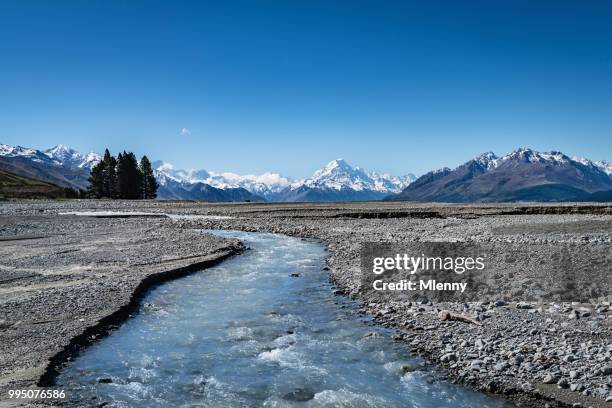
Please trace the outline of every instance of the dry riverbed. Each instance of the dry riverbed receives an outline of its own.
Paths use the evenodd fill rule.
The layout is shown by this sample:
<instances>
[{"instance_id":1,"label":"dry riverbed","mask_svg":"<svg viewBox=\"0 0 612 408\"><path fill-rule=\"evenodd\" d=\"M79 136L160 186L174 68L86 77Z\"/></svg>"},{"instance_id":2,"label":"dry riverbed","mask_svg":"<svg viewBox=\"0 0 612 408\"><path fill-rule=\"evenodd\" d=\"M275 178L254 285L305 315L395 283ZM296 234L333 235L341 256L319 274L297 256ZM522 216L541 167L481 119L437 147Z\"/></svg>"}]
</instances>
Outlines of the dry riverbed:
<instances>
[{"instance_id":1,"label":"dry riverbed","mask_svg":"<svg viewBox=\"0 0 612 408\"><path fill-rule=\"evenodd\" d=\"M210 204L183 202L27 201L1 203L0 218L0 403L7 389L31 386L52 373L53 366L69 354L72 339L130 303L134 292L148 276L159 272L172 271L239 252L239 245L198 233L198 229L217 228L275 232L323 240L329 247L328 261L331 277L340 292L359 297L364 309L382 324L398 328L397 340L407 342L413 351L446 368L451 379L484 391L499 394L521 406L610 406L612 398L612 320L609 299L600 299L589 304L524 304L512 299L483 303L451 304L379 302L358 291L360 276L359 253L361 242L396 242L439 240L487 242L503 250L505 243L556 242L612 243L612 208L608 206L569 205L519 206L510 205L452 206L399 203L250 204ZM105 211L142 212L138 218L97 218L58 214L75 211ZM471 317L483 325L440 320L439 310L451 310ZM150 214L173 214L181 217L157 218Z\"/></svg>"}]
</instances>

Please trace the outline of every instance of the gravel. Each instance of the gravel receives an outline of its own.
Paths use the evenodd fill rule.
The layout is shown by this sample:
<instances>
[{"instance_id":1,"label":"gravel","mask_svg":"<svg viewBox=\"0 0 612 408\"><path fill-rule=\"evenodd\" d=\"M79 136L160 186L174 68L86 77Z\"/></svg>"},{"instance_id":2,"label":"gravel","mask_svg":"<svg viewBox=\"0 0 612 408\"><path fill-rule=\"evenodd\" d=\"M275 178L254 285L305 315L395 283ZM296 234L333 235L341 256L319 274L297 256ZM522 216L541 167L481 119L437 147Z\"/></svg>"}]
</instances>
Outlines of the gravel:
<instances>
[{"instance_id":1,"label":"gravel","mask_svg":"<svg viewBox=\"0 0 612 408\"><path fill-rule=\"evenodd\" d=\"M356 297L361 303L364 313L368 313L380 324L397 329L396 340L407 343L412 351L423 356L431 363L444 368L449 379L485 392L498 394L521 406L607 406L612 397L612 344L610 299L598 299L588 303L528 303L519 298L467 303L418 303L393 301L383 302L360 291L360 249L363 242L451 241L485 242L503 247L504 243L567 242L612 243L612 207L603 205L478 205L454 206L406 203L247 204L211 204L184 202L141 202L52 201L8 203L1 208L5 220L0 234L48 234L44 221L60 211L109 210L207 216L203 217L177 217L172 221L157 218L145 220L89 219L80 223L121 224L143 240L151 234L152 247L169 245L170 252L185 250L185 242L173 238L193 234L194 229L214 228L272 232L322 240L327 244L330 278L337 286L337 293ZM117 289L125 297L130 291L110 283L113 279L101 279L95 297L53 297L53 292L42 291L66 317L61 324L35 325L31 323L46 303L31 296L13 295L23 300L13 304L4 298L0 302L11 305L12 312L0 316L1 328L17 320L29 321L29 330L16 332L12 341L6 333L15 329L0 329L3 349L8 339L14 345L28 334L44 340L53 332L62 344L81 329L77 314L102 316L112 310ZM29 256L16 253L18 244L30 251L28 239L14 244L8 269L2 260L2 273L8 270L19 281L32 285L41 280L52 281L62 274L42 273L46 268L59 269L58 264L69 265L64 259L76 256L74 252L59 253L71 247L50 244L76 236L74 231L67 229L67 235L43 241L53 253L27 260ZM74 273L71 283L105 274L102 270L115 269L102 261L110 257L96 256L94 251L89 271ZM442 309L471 316L482 325L450 320L443 321L437 316ZM202 253L227 244L217 239L199 237ZM13 362L0 362L3 377L15 360L26 358L28 350L17 349L13 354ZM139 251L135 245L133 253L124 257L122 250L116 253L123 265ZM149 273L152 266L142 262L140 274ZM94 236L79 238L80 245L87 246ZM88 246L100 248L105 239L96 236L96 243ZM105 307L93 307L98 297L104 298ZM128 280L126 270L118 274ZM32 271L43 276L28 277Z\"/></svg>"}]
</instances>

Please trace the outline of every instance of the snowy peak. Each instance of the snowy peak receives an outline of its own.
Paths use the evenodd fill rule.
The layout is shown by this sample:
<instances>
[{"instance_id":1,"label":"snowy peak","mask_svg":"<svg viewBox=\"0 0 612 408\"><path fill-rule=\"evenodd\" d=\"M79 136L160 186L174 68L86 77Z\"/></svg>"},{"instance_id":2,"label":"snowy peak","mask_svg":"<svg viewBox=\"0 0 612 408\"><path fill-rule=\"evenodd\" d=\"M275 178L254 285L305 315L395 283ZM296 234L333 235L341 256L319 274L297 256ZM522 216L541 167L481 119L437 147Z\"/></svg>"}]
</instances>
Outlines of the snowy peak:
<instances>
[{"instance_id":1,"label":"snowy peak","mask_svg":"<svg viewBox=\"0 0 612 408\"><path fill-rule=\"evenodd\" d=\"M80 163L83 157L75 150L61 144L59 144L43 152L53 160L57 161L60 165L71 166L78 162Z\"/></svg>"},{"instance_id":2,"label":"snowy peak","mask_svg":"<svg viewBox=\"0 0 612 408\"><path fill-rule=\"evenodd\" d=\"M407 187L409 183L415 179L414 175L409 175L398 177L372 172L368 172L358 167L353 167L342 159L337 159L330 162L322 169L315 171L311 177L306 179L298 180L291 184L291 188L295 190L304 187L338 190L370 191L384 193L397 193Z\"/></svg>"},{"instance_id":3,"label":"snowy peak","mask_svg":"<svg viewBox=\"0 0 612 408\"><path fill-rule=\"evenodd\" d=\"M501 163L510 160L518 161L528 163L540 163L557 165L568 163L572 161L569 157L558 151L540 152L524 147L522 147L499 159Z\"/></svg>"},{"instance_id":4,"label":"snowy peak","mask_svg":"<svg viewBox=\"0 0 612 408\"><path fill-rule=\"evenodd\" d=\"M0 156L9 157L18 157L27 159L35 162L42 163L54 164L54 162L42 152L38 150L24 147L20 146L12 146L5 144L0 144Z\"/></svg>"},{"instance_id":5,"label":"snowy peak","mask_svg":"<svg viewBox=\"0 0 612 408\"><path fill-rule=\"evenodd\" d=\"M203 183L220 189L237 188L243 188L252 193L268 198L272 195L281 191L290 184L290 180L278 174L269 172L259 175L240 175L229 172L216 173L207 171L202 169L198 170L185 170L175 169L172 164L159 161L153 163L156 176L161 184L165 185L167 179L187 185L190 184Z\"/></svg>"},{"instance_id":6,"label":"snowy peak","mask_svg":"<svg viewBox=\"0 0 612 408\"><path fill-rule=\"evenodd\" d=\"M483 167L487 169L491 169L496 167L498 163L498 159L499 159L493 152L489 151L489 152L482 153L482 154L474 158L473 161L479 164Z\"/></svg>"},{"instance_id":7,"label":"snowy peak","mask_svg":"<svg viewBox=\"0 0 612 408\"><path fill-rule=\"evenodd\" d=\"M81 168L89 171L94 166L101 160L101 156L96 153L92 152L82 156L79 152L64 145L60 144L44 151L18 146L12 146L5 144L0 144L0 156L9 157L19 157L34 161L34 162L43 163L70 168Z\"/></svg>"},{"instance_id":8,"label":"snowy peak","mask_svg":"<svg viewBox=\"0 0 612 408\"><path fill-rule=\"evenodd\" d=\"M386 174L365 171L357 167L353 167L342 159L337 159L330 162L323 168L314 172L312 177L294 181L277 173L269 172L258 175L241 175L229 172L215 172L203 170L183 170L175 169L173 165L159 161L153 163L156 176L161 185L165 185L170 180L184 185L202 183L221 189L236 188L243 188L254 194L273 200L283 200L285 196L297 190L304 189L314 189L339 191L372 192L382 196L403 190L415 177L411 175L397 177Z\"/></svg>"},{"instance_id":9,"label":"snowy peak","mask_svg":"<svg viewBox=\"0 0 612 408\"><path fill-rule=\"evenodd\" d=\"M612 177L612 163L604 160L599 160L593 161L589 159L575 156L571 159L582 164L588 166L594 167L607 174L607 175Z\"/></svg>"},{"instance_id":10,"label":"snowy peak","mask_svg":"<svg viewBox=\"0 0 612 408\"><path fill-rule=\"evenodd\" d=\"M65 167L76 167L90 170L102 159L100 155L94 152L91 152L86 155L82 155L77 151L62 144L59 144L43 152L58 164Z\"/></svg>"},{"instance_id":11,"label":"snowy peak","mask_svg":"<svg viewBox=\"0 0 612 408\"><path fill-rule=\"evenodd\" d=\"M504 201L560 201L576 199L598 191L606 191L612 189L612 166L605 162L595 162L581 158L571 158L559 151L541 152L522 147L500 158L489 152L481 155L459 166L453 170L445 169L422 176L394 198L400 200L451 202Z\"/></svg>"}]
</instances>

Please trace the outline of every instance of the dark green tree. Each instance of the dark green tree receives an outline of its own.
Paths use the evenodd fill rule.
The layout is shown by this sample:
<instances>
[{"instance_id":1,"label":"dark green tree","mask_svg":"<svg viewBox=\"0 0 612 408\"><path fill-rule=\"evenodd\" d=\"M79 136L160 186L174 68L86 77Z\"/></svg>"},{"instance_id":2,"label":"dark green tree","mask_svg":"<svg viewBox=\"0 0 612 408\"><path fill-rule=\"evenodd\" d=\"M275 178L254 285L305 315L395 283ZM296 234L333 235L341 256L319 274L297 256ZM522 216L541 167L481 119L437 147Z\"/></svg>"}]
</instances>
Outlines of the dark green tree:
<instances>
[{"instance_id":1,"label":"dark green tree","mask_svg":"<svg viewBox=\"0 0 612 408\"><path fill-rule=\"evenodd\" d=\"M101 161L93 167L90 173L89 180L89 186L87 191L89 196L93 198L100 198L104 197L104 163L105 162Z\"/></svg>"},{"instance_id":2,"label":"dark green tree","mask_svg":"<svg viewBox=\"0 0 612 408\"><path fill-rule=\"evenodd\" d=\"M117 168L116 172L117 176L117 180L118 194L119 198L128 199L139 199L142 195L142 175L140 171L136 157L132 152L124 152L118 156L117 163Z\"/></svg>"},{"instance_id":3,"label":"dark green tree","mask_svg":"<svg viewBox=\"0 0 612 408\"><path fill-rule=\"evenodd\" d=\"M110 153L106 148L102 162L104 163L104 173L103 177L104 181L104 197L113 198L117 198L117 178L116 171L117 161Z\"/></svg>"},{"instance_id":4,"label":"dark green tree","mask_svg":"<svg viewBox=\"0 0 612 408\"><path fill-rule=\"evenodd\" d=\"M141 185L142 189L142 198L147 199L153 199L157 197L158 184L155 178L151 164L149 160L145 154L140 161L140 171L142 175L142 181Z\"/></svg>"}]
</instances>

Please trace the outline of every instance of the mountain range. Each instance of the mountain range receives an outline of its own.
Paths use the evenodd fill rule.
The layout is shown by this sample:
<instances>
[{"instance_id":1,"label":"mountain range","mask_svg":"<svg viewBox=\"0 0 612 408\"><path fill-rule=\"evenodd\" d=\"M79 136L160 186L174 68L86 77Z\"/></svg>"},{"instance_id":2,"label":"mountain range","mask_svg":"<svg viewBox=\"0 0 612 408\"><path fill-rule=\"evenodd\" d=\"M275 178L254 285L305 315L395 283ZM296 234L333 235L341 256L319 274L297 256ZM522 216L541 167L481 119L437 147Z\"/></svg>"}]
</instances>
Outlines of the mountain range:
<instances>
[{"instance_id":1,"label":"mountain range","mask_svg":"<svg viewBox=\"0 0 612 408\"><path fill-rule=\"evenodd\" d=\"M524 147L500 157L491 152L484 153L453 169L444 168L430 172L418 178L413 175L395 176L368 171L350 165L342 159L333 160L308 178L294 180L272 172L256 175L239 175L235 173L177 169L171 164L160 161L153 162L154 173L159 183L158 198L163 199L217 201L338 201L399 200L445 202L558 201L612 201L612 163L568 156L560 152L540 152ZM52 183L59 186L86 189L91 168L101 160L101 156L93 151L84 155L64 145L58 145L43 151L25 147L0 144L0 170L28 178Z\"/></svg>"},{"instance_id":2,"label":"mountain range","mask_svg":"<svg viewBox=\"0 0 612 408\"><path fill-rule=\"evenodd\" d=\"M15 147L0 143L0 169L21 176L52 183L62 187L67 187L81 189L86 189L88 185L88 179L91 168L100 161L101 156L93 152L86 155L82 155L76 151L63 145L57 145L50 149L43 151L19 146Z\"/></svg>"},{"instance_id":3,"label":"mountain range","mask_svg":"<svg viewBox=\"0 0 612 408\"><path fill-rule=\"evenodd\" d=\"M259 175L240 175L229 172L215 172L204 170L187 170L177 169L171 164L160 161L153 162L154 173L159 183L158 199L180 199L214 201L346 201L379 200L391 194L398 194L416 178L413 174L398 177L364 170L358 167L353 167L341 158L332 161L308 178L295 180L270 172ZM0 143L0 169L27 177L51 182L60 186L85 189L88 184L87 178L92 167L101 160L101 156L93 152L84 155L64 145L58 145L44 151L19 146L15 147Z\"/></svg>"},{"instance_id":4,"label":"mountain range","mask_svg":"<svg viewBox=\"0 0 612 408\"><path fill-rule=\"evenodd\" d=\"M366 171L358 167L352 167L342 159L336 159L327 164L323 169L315 171L310 178L292 180L275 173L268 172L261 175L239 175L232 173L216 173L203 170L176 170L171 164L160 162L154 162L155 174L162 188L160 194L161 198L173 198L178 190L188 188L193 185L204 184L222 190L243 189L254 195L251 200L256 201L264 199L270 201L348 201L379 200L391 194L399 193L415 179L415 175L410 175L398 177Z\"/></svg>"},{"instance_id":5,"label":"mountain range","mask_svg":"<svg viewBox=\"0 0 612 408\"><path fill-rule=\"evenodd\" d=\"M520 148L500 158L491 152L484 153L453 169L445 168L430 172L417 179L400 193L386 198L388 200L399 200L445 202L491 202L514 201L581 201L598 200L605 197L607 191L612 190L612 164L604 161L593 161L584 158L570 157L555 151L542 153L526 148Z\"/></svg>"}]
</instances>

